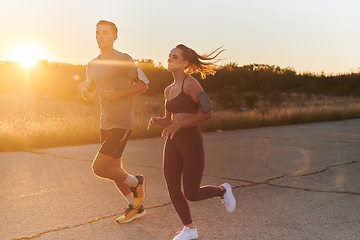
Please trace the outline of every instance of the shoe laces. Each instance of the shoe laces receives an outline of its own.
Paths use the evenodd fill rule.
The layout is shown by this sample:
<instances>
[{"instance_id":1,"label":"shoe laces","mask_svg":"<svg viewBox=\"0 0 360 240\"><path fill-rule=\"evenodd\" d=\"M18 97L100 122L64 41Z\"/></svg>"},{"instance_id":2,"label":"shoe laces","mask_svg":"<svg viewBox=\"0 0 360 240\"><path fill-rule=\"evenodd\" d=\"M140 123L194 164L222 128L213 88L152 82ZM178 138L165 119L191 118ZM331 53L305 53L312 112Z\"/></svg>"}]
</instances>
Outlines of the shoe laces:
<instances>
[{"instance_id":1,"label":"shoe laces","mask_svg":"<svg viewBox=\"0 0 360 240\"><path fill-rule=\"evenodd\" d=\"M136 191L136 195L138 199L139 198L143 196L143 187L142 186L144 185L139 184L137 188L135 189L140 191Z\"/></svg>"},{"instance_id":2,"label":"shoe laces","mask_svg":"<svg viewBox=\"0 0 360 240\"><path fill-rule=\"evenodd\" d=\"M131 214L132 209L133 211L134 209L132 205L129 205L129 208L125 210L124 215L125 216L127 216L130 212Z\"/></svg>"},{"instance_id":3,"label":"shoe laces","mask_svg":"<svg viewBox=\"0 0 360 240\"><path fill-rule=\"evenodd\" d=\"M179 231L175 232L178 234L184 232L186 229L184 226L183 229Z\"/></svg>"},{"instance_id":4,"label":"shoe laces","mask_svg":"<svg viewBox=\"0 0 360 240\"><path fill-rule=\"evenodd\" d=\"M195 229L187 228L184 227L182 230L175 232L178 234L182 233L183 232L192 231Z\"/></svg>"}]
</instances>

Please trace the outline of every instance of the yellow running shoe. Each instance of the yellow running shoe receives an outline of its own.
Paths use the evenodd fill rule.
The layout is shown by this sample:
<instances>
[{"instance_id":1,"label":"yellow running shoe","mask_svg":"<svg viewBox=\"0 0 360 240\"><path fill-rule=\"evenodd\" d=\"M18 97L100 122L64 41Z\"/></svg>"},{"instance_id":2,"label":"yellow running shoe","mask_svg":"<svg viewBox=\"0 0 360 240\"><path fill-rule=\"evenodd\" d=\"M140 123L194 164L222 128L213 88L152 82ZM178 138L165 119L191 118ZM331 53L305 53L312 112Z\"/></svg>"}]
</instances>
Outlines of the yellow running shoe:
<instances>
[{"instance_id":1,"label":"yellow running shoe","mask_svg":"<svg viewBox=\"0 0 360 240\"><path fill-rule=\"evenodd\" d=\"M135 175L139 182L137 186L136 187L132 187L129 189L133 192L135 204L135 207L139 207L140 206L144 203L146 194L145 187L146 189L146 180L145 176L141 175Z\"/></svg>"},{"instance_id":2,"label":"yellow running shoe","mask_svg":"<svg viewBox=\"0 0 360 240\"><path fill-rule=\"evenodd\" d=\"M139 209L134 208L130 203L128 210L127 208L124 213L124 214L117 219L117 222L120 223L126 223L130 222L134 219L145 215L146 214L145 210L142 205L141 205Z\"/></svg>"}]
</instances>

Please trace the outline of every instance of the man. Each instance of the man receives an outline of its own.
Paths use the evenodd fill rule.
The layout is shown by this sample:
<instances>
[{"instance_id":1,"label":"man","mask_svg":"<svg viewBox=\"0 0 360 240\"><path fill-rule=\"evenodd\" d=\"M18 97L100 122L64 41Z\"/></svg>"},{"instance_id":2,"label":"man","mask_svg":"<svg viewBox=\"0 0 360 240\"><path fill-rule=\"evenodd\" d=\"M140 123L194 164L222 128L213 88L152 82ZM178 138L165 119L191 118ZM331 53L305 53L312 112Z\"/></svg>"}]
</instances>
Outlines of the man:
<instances>
[{"instance_id":1,"label":"man","mask_svg":"<svg viewBox=\"0 0 360 240\"><path fill-rule=\"evenodd\" d=\"M130 207L116 220L120 223L130 222L132 220L145 214L143 204L145 197L145 190L146 180L143 175L138 175L134 176L128 173L122 168L121 157L134 125L134 119L132 105L132 96L145 92L148 88L147 83L147 79L139 79L136 66L132 58L127 54L118 51L113 48L114 41L117 39L117 28L115 24L109 21L101 20L96 24L96 38L98 46L100 50L100 55L88 63L87 68L87 80L83 83L79 84L79 90L85 100L91 101L95 97L96 91L99 96L101 101L101 115L100 119L101 137L101 146L93 162L92 167L94 174L100 177L114 181L118 189L128 201Z\"/></svg>"}]
</instances>

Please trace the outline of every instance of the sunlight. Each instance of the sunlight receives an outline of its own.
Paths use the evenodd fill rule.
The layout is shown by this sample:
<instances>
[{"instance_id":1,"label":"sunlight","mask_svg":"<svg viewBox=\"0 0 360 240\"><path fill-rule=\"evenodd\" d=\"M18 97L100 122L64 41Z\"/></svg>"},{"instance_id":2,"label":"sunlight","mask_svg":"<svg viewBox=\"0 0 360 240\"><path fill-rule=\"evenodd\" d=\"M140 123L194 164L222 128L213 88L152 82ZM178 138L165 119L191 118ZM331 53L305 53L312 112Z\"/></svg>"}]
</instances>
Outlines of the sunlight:
<instances>
[{"instance_id":1,"label":"sunlight","mask_svg":"<svg viewBox=\"0 0 360 240\"><path fill-rule=\"evenodd\" d=\"M24 67L29 68L34 65L37 61L44 59L45 59L45 54L39 46L35 44L28 42L27 43L23 43L17 46L16 47L13 51L11 55L11 60L14 61L18 62L24 66Z\"/></svg>"}]
</instances>

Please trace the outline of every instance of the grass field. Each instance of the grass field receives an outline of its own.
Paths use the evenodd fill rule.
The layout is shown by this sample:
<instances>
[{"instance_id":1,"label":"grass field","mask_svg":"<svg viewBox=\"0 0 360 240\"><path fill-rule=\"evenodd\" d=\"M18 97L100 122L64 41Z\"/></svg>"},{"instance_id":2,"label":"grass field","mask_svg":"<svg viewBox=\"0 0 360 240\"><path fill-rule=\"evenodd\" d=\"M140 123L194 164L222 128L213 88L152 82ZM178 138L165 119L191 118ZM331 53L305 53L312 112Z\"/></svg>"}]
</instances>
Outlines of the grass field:
<instances>
[{"instance_id":1,"label":"grass field","mask_svg":"<svg viewBox=\"0 0 360 240\"><path fill-rule=\"evenodd\" d=\"M0 152L15 151L30 151L35 149L97 143L99 142L99 102L88 103L80 99L70 101L50 100L39 100L28 97L0 96L2 102L0 112ZM356 98L320 97L302 97L296 94L288 97L277 107L271 107L267 101L257 101L255 108L250 111L224 110L214 100L214 117L201 125L203 132L222 130L229 130L305 123L360 118L360 99ZM141 96L134 97L135 128L133 132L132 139L159 137L162 130L160 127L154 127L150 131L146 131L147 124L151 116L163 116L164 112L162 95L151 97Z\"/></svg>"}]
</instances>

